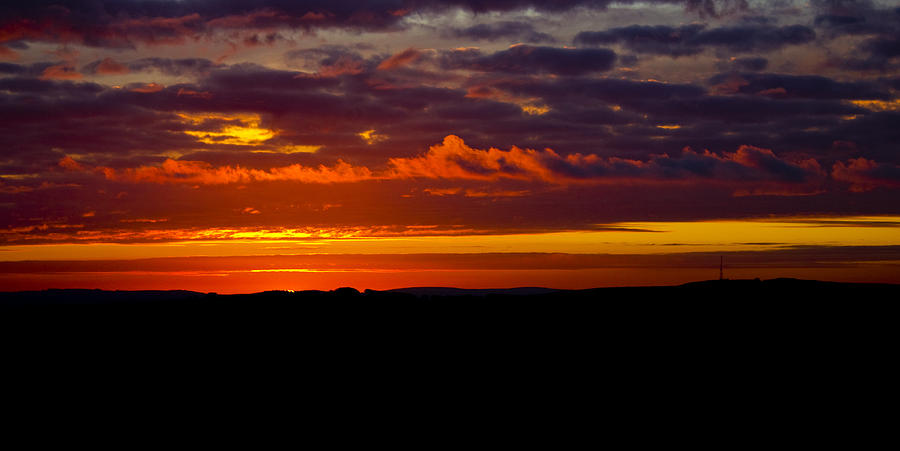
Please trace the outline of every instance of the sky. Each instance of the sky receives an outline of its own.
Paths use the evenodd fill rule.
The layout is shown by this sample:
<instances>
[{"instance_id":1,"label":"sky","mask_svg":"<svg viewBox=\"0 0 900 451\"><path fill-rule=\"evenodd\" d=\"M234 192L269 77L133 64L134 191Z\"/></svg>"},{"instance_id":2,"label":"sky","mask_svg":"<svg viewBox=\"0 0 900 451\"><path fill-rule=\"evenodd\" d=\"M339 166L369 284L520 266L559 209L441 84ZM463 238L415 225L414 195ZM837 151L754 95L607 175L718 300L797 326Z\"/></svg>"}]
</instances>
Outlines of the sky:
<instances>
[{"instance_id":1,"label":"sky","mask_svg":"<svg viewBox=\"0 0 900 451\"><path fill-rule=\"evenodd\" d=\"M673 284L717 278L724 258L726 278L788 277L900 284L900 1L753 0L541 1L514 0L254 1L37 1L0 5L0 291L55 288L154 289L242 292L276 289L391 288L414 286L586 288L604 286Z\"/></svg>"}]
</instances>

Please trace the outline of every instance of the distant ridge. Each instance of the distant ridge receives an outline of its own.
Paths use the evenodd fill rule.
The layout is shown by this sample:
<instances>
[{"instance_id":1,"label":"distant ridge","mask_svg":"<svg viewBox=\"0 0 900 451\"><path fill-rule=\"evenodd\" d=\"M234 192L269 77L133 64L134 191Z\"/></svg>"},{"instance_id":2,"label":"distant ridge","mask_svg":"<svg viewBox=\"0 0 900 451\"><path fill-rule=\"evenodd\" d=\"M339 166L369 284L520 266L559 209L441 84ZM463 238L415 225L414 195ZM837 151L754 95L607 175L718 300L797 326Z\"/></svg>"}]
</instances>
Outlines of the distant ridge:
<instances>
[{"instance_id":1,"label":"distant ridge","mask_svg":"<svg viewBox=\"0 0 900 451\"><path fill-rule=\"evenodd\" d=\"M248 294L221 295L180 290L154 291L55 290L23 292L0 292L0 333L19 344L26 337L46 337L52 347L82 342L82 337L96 337L96 346L128 349L130 336L154 348L161 341L176 340L175 354L182 342L213 343L224 337L236 338L234 349L242 348L248 338L256 344L250 350L281 349L277 360L310 348L342 360L347 353L362 352L366 358L383 355L387 349L412 350L418 356L452 352L460 346L493 362L514 348L529 354L540 349L553 355L570 351L578 362L608 347L643 359L646 352L677 343L690 343L670 350L672 356L682 356L685 349L713 349L719 357L766 343L775 355L791 351L783 343L810 340L816 343L836 335L841 346L853 338L865 344L892 342L900 285L843 283L788 279L758 280L723 280L694 282L676 286L622 287L566 290L531 287L504 289L463 289L448 287L414 287L383 291L343 288L327 291L270 291ZM208 348L195 346L191 358L202 355Z\"/></svg>"},{"instance_id":2,"label":"distant ridge","mask_svg":"<svg viewBox=\"0 0 900 451\"><path fill-rule=\"evenodd\" d=\"M539 295L559 292L563 290L540 287L525 287L486 289L466 289L450 287L411 287L405 288L386 290L386 292L411 294L417 296L476 296L499 295L527 296L532 295Z\"/></svg>"},{"instance_id":3,"label":"distant ridge","mask_svg":"<svg viewBox=\"0 0 900 451\"><path fill-rule=\"evenodd\" d=\"M0 308L9 308L39 306L55 306L144 304L217 305L258 302L331 301L395 301L473 299L487 301L535 301L572 300L612 302L647 299L675 301L688 296L687 300L705 299L722 301L735 300L753 300L767 302L776 299L799 301L822 300L827 297L848 296L853 300L900 299L900 284L849 283L781 278L768 280L752 279L699 281L672 286L607 287L577 290L554 289L541 287L528 287L481 289L468 289L449 287L412 287L387 290L367 290L360 292L354 288L344 287L329 291L310 290L304 291L268 291L255 293L222 295L182 290L152 290L132 291L88 289L51 289L39 291L0 292Z\"/></svg>"}]
</instances>

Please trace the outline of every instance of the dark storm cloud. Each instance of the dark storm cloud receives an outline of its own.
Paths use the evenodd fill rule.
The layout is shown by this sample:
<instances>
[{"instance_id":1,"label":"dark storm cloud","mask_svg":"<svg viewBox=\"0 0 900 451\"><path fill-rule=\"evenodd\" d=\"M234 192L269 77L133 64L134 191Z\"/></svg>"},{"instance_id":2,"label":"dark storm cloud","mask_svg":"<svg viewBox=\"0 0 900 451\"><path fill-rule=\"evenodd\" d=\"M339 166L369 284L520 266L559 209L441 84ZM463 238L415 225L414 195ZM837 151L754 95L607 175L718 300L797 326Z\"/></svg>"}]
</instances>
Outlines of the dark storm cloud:
<instances>
[{"instance_id":1,"label":"dark storm cloud","mask_svg":"<svg viewBox=\"0 0 900 451\"><path fill-rule=\"evenodd\" d=\"M0 9L0 34L6 42L36 41L59 42L75 42L94 47L131 48L138 43L161 44L177 44L189 38L197 38L216 30L270 30L277 28L308 30L335 28L368 31L390 30L401 26L405 16L412 13L438 13L457 8L479 13L512 11L527 8L547 12L565 11L580 7L604 9L612 0L568 0L548 2L533 0L382 0L378 1L324 0L289 1L283 0L242 0L223 2L205 0L171 1L116 1L38 0L29 2L5 3ZM679 0L654 0L653 3L683 3ZM255 35L247 37L251 42L260 39Z\"/></svg>"},{"instance_id":2,"label":"dark storm cloud","mask_svg":"<svg viewBox=\"0 0 900 451\"><path fill-rule=\"evenodd\" d=\"M708 29L704 25L698 24L678 27L635 25L603 31L582 31L573 39L576 45L594 46L599 45L621 44L630 50L639 53L666 55L677 57L697 54L708 48L713 48L742 53L772 51L791 45L807 44L816 38L814 30L801 25L795 25L780 27L756 24L748 24Z\"/></svg>"},{"instance_id":3,"label":"dark storm cloud","mask_svg":"<svg viewBox=\"0 0 900 451\"><path fill-rule=\"evenodd\" d=\"M717 120L729 123L770 123L774 120L782 120L793 117L838 116L845 116L867 113L865 109L833 100L809 99L772 99L760 97L736 96L709 96L695 99L676 99L655 104L647 101L633 105L636 109L655 115L659 120L680 121L695 119Z\"/></svg>"},{"instance_id":4,"label":"dark storm cloud","mask_svg":"<svg viewBox=\"0 0 900 451\"><path fill-rule=\"evenodd\" d=\"M820 15L815 18L815 26L826 29L829 35L842 35L846 34L851 35L870 34L878 32L878 28L873 28L869 22L865 18L856 16L834 15Z\"/></svg>"},{"instance_id":5,"label":"dark storm cloud","mask_svg":"<svg viewBox=\"0 0 900 451\"><path fill-rule=\"evenodd\" d=\"M696 12L702 17L720 17L724 15L728 15L744 11L748 8L747 0L686 0L684 3L688 11Z\"/></svg>"},{"instance_id":6,"label":"dark storm cloud","mask_svg":"<svg viewBox=\"0 0 900 451\"><path fill-rule=\"evenodd\" d=\"M895 36L875 38L865 41L861 46L862 49L870 52L872 57L878 59L888 59L900 56L900 37Z\"/></svg>"},{"instance_id":7,"label":"dark storm cloud","mask_svg":"<svg viewBox=\"0 0 900 451\"><path fill-rule=\"evenodd\" d=\"M28 73L28 67L16 64L0 62L0 73L4 74L8 74L23 75Z\"/></svg>"},{"instance_id":8,"label":"dark storm cloud","mask_svg":"<svg viewBox=\"0 0 900 451\"><path fill-rule=\"evenodd\" d=\"M847 70L856 71L866 71L887 72L895 70L900 66L898 59L900 56L900 39L894 36L885 37L871 38L863 42L857 47L855 52L844 58L831 61L833 65Z\"/></svg>"},{"instance_id":9,"label":"dark storm cloud","mask_svg":"<svg viewBox=\"0 0 900 451\"><path fill-rule=\"evenodd\" d=\"M718 64L718 67L722 70L730 70L742 72L756 72L765 70L768 66L768 59L760 57L743 57L741 58L732 58L731 60Z\"/></svg>"},{"instance_id":10,"label":"dark storm cloud","mask_svg":"<svg viewBox=\"0 0 900 451\"><path fill-rule=\"evenodd\" d=\"M56 66L62 66L66 64L63 62L60 61L56 62L40 62L27 65L22 65L11 63L0 63L0 74L4 74L17 75L29 77L41 77L47 69Z\"/></svg>"},{"instance_id":11,"label":"dark storm cloud","mask_svg":"<svg viewBox=\"0 0 900 451\"><path fill-rule=\"evenodd\" d=\"M462 38L477 41L492 41L504 39L520 40L529 43L552 43L557 40L549 34L536 31L533 25L526 22L504 21L488 24L480 24L465 28L453 28L443 34L448 37Z\"/></svg>"},{"instance_id":12,"label":"dark storm cloud","mask_svg":"<svg viewBox=\"0 0 900 451\"><path fill-rule=\"evenodd\" d=\"M689 40L689 45L714 47L736 52L773 51L791 45L805 44L813 41L816 36L814 30L801 25L793 25L781 27L765 26L743 25L742 26L724 27L702 31Z\"/></svg>"},{"instance_id":13,"label":"dark storm cloud","mask_svg":"<svg viewBox=\"0 0 900 451\"><path fill-rule=\"evenodd\" d=\"M900 16L900 7L879 8L870 0L850 0L846 1L836 0L813 0L811 3L817 14L814 20L815 26L824 30L828 36L888 34L896 32L898 25L897 21Z\"/></svg>"},{"instance_id":14,"label":"dark storm cloud","mask_svg":"<svg viewBox=\"0 0 900 451\"><path fill-rule=\"evenodd\" d=\"M849 57L841 59L837 59L833 60L831 65L840 69L848 71L871 72L879 72L884 73L894 71L899 67L898 63L886 58L881 58L869 55L864 57Z\"/></svg>"},{"instance_id":15,"label":"dark storm cloud","mask_svg":"<svg viewBox=\"0 0 900 451\"><path fill-rule=\"evenodd\" d=\"M881 80L884 84L896 90L900 90L900 77L896 78L892 78L886 79Z\"/></svg>"},{"instance_id":16,"label":"dark storm cloud","mask_svg":"<svg viewBox=\"0 0 900 451\"><path fill-rule=\"evenodd\" d=\"M478 71L523 74L539 74L544 73L562 75L578 75L611 70L617 58L615 52L607 49L575 49L518 45L486 56L477 50L450 51L444 54L441 62L447 69L465 69Z\"/></svg>"},{"instance_id":17,"label":"dark storm cloud","mask_svg":"<svg viewBox=\"0 0 900 451\"><path fill-rule=\"evenodd\" d=\"M452 119L472 121L482 121L501 120L508 117L516 117L521 116L522 112L521 108L515 105L499 102L495 102L487 100L461 99L460 101L436 108L433 114L440 119Z\"/></svg>"},{"instance_id":18,"label":"dark storm cloud","mask_svg":"<svg viewBox=\"0 0 900 451\"><path fill-rule=\"evenodd\" d=\"M896 143L900 141L900 112L884 111L880 112L869 112L851 121L843 121L838 126L829 128L824 136L848 141L854 143L854 148L848 157L854 157L863 156L883 162L889 162L895 164L900 164L900 157L896 150Z\"/></svg>"},{"instance_id":19,"label":"dark storm cloud","mask_svg":"<svg viewBox=\"0 0 900 451\"><path fill-rule=\"evenodd\" d=\"M29 103L34 104L52 100L69 98L80 99L86 96L92 96L106 89L100 85L92 83L52 80L47 80L25 77L9 77L0 79L0 90L8 91L8 96L0 96L4 101L12 102L21 98L17 95L28 94L34 94L40 97L29 97Z\"/></svg>"},{"instance_id":20,"label":"dark storm cloud","mask_svg":"<svg viewBox=\"0 0 900 451\"><path fill-rule=\"evenodd\" d=\"M345 46L332 46L292 50L284 54L286 62L291 66L298 66L306 68L315 68L317 73L322 76L335 76L347 74L351 75L373 70L377 64L364 58L353 48Z\"/></svg>"},{"instance_id":21,"label":"dark storm cloud","mask_svg":"<svg viewBox=\"0 0 900 451\"><path fill-rule=\"evenodd\" d=\"M576 45L588 46L607 45L622 43L630 50L639 53L662 54L677 56L692 55L700 52L704 49L687 42L705 28L705 25L696 24L674 28L667 26L647 26L635 25L603 31L586 31L578 33L573 40Z\"/></svg>"},{"instance_id":22,"label":"dark storm cloud","mask_svg":"<svg viewBox=\"0 0 900 451\"><path fill-rule=\"evenodd\" d=\"M153 57L155 58L144 58L127 63L128 68L134 72L154 70L166 75L175 76L199 76L207 73L220 65L206 59L200 58L194 58L174 59Z\"/></svg>"},{"instance_id":23,"label":"dark storm cloud","mask_svg":"<svg viewBox=\"0 0 900 451\"><path fill-rule=\"evenodd\" d=\"M874 112L848 102L840 97L854 98L853 86L838 84L835 92L828 91L835 81L812 89L796 89L790 98L776 88L768 92L761 86L756 86L757 94L733 92L725 94L696 85L607 79L538 80L527 78L512 78L493 82L490 89L521 98L534 98L551 109L542 116L530 117L518 127L536 138L532 141L523 141L520 132L502 130L495 121L492 129L483 132L494 136L505 135L507 142L552 148L562 152L578 152L587 147L605 155L622 155L647 156L654 153L670 153L684 147L729 150L747 144L778 150L790 149L813 155L852 157L858 154L842 150L831 150L839 140L850 141L866 154L880 161L898 161L890 143L900 139L897 124L890 125L897 115L889 112ZM881 98L886 90L862 82L859 93ZM798 79L782 79L790 88Z\"/></svg>"},{"instance_id":24,"label":"dark storm cloud","mask_svg":"<svg viewBox=\"0 0 900 451\"><path fill-rule=\"evenodd\" d=\"M778 98L844 99L868 99L887 100L891 98L891 94L876 83L870 82L838 82L822 76L805 76L781 74L758 74L746 73L737 75L728 73L714 75L708 82L713 86L728 83L735 87L734 93L761 95Z\"/></svg>"},{"instance_id":25,"label":"dark storm cloud","mask_svg":"<svg viewBox=\"0 0 900 451\"><path fill-rule=\"evenodd\" d=\"M854 115L869 112L859 107L842 102L841 98L858 98L863 95L873 98L885 98L886 94L872 83L844 84L821 78L812 77L807 80L802 77L795 78L788 76L757 76L746 73L748 79L758 80L757 89L781 83L775 89L784 86L793 90L795 97L748 95L713 95L697 85L605 79L538 80L524 79L500 81L493 85L497 89L523 96L536 96L549 105L581 104L597 100L646 114L660 121L674 121L678 123L693 119L698 119L741 122L766 122L776 118ZM751 85L742 78L736 86ZM802 81L810 81L811 87L804 86Z\"/></svg>"},{"instance_id":26,"label":"dark storm cloud","mask_svg":"<svg viewBox=\"0 0 900 451\"><path fill-rule=\"evenodd\" d=\"M203 81L203 85L214 89L221 94L238 94L242 92L259 92L312 91L318 88L336 86L337 82L332 80L306 76L305 74L293 71L271 69L251 63L243 63L212 71Z\"/></svg>"},{"instance_id":27,"label":"dark storm cloud","mask_svg":"<svg viewBox=\"0 0 900 451\"><path fill-rule=\"evenodd\" d=\"M554 81L527 79L515 79L498 81L494 86L503 90L522 95L539 96L549 103L566 102L573 100L600 100L613 104L624 104L645 100L666 100L676 98L695 98L704 95L706 90L699 86L688 84L673 84L650 81L646 82L616 79L593 79L580 78L561 81Z\"/></svg>"},{"instance_id":28,"label":"dark storm cloud","mask_svg":"<svg viewBox=\"0 0 900 451\"><path fill-rule=\"evenodd\" d=\"M880 8L871 1L821 1L812 2L818 13L815 19L815 25L825 31L827 36L834 38L846 35L857 36L866 38L857 46L856 51L841 59L833 61L834 65L845 69L857 71L889 71L897 68L898 64L896 59L900 54L900 39L896 38L900 30L900 7Z\"/></svg>"}]
</instances>

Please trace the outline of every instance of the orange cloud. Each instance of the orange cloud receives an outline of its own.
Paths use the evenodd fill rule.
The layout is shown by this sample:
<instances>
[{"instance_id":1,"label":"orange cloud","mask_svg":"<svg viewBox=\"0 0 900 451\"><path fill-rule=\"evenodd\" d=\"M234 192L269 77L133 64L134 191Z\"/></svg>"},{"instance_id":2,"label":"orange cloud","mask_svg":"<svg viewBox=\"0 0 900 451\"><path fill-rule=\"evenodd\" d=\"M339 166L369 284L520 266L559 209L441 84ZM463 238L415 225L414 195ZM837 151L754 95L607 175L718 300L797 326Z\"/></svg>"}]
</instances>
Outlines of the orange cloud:
<instances>
[{"instance_id":1,"label":"orange cloud","mask_svg":"<svg viewBox=\"0 0 900 451\"><path fill-rule=\"evenodd\" d=\"M786 161L769 150L745 145L733 153L716 154L708 151L698 153L686 148L680 156L655 155L646 160L636 160L577 153L563 156L550 149L538 150L513 147L509 150L491 149L483 150L467 146L462 139L454 135L448 135L441 144L433 146L424 154L409 158L390 158L385 170L375 171L363 166L354 166L339 159L335 165L313 167L296 164L268 169L251 169L238 166L213 166L206 162L167 159L159 166L144 166L121 169L102 167L90 169L66 156L59 162L59 166L72 170L91 170L103 174L108 180L134 182L209 184L247 183L261 181L294 181L306 183L348 183L368 180L453 179L487 181L514 180L555 185L621 183L671 184L676 183L716 183L737 189L735 195L800 195L820 192L825 175L816 160ZM528 191L468 191L464 194L469 197L511 197L527 195ZM430 189L424 191L433 195L454 195L462 191Z\"/></svg>"},{"instance_id":2,"label":"orange cloud","mask_svg":"<svg viewBox=\"0 0 900 451\"><path fill-rule=\"evenodd\" d=\"M0 45L0 59L11 60L16 60L19 58L19 54L5 46Z\"/></svg>"},{"instance_id":3,"label":"orange cloud","mask_svg":"<svg viewBox=\"0 0 900 451\"><path fill-rule=\"evenodd\" d=\"M742 191L746 194L808 193L819 192L819 183L824 180L825 174L815 160L809 159L795 162L782 159L769 150L750 146L741 146L736 152L719 155L708 151L700 153L685 148L680 157L656 155L647 160L636 160L577 153L563 156L550 149L538 150L513 147L509 150L494 149L482 150L469 147L458 136L448 135L440 145L432 146L425 154L411 158L393 158L389 160L391 178L437 178L493 181L503 179L543 182L560 185L579 183L586 184L631 182L636 183L667 183L709 181L754 185L753 189Z\"/></svg>"},{"instance_id":4,"label":"orange cloud","mask_svg":"<svg viewBox=\"0 0 900 451\"><path fill-rule=\"evenodd\" d=\"M561 157L552 150L539 151L514 147L508 151L496 149L482 150L474 149L466 145L462 139L454 135L448 135L440 145L432 146L426 154L411 158L391 158L389 162L393 169L393 175L398 178L434 178L492 180L503 178L552 181L556 178L540 161L548 158L557 159Z\"/></svg>"},{"instance_id":5,"label":"orange cloud","mask_svg":"<svg viewBox=\"0 0 900 451\"><path fill-rule=\"evenodd\" d=\"M176 96L179 97L183 95L185 96L192 97L207 99L207 100L212 98L212 94L210 92L206 91L199 92L194 90L184 88L180 88Z\"/></svg>"},{"instance_id":6,"label":"orange cloud","mask_svg":"<svg viewBox=\"0 0 900 451\"><path fill-rule=\"evenodd\" d=\"M757 92L756 95L762 96L775 97L773 98L786 97L788 92L782 86L777 88L768 89Z\"/></svg>"},{"instance_id":7,"label":"orange cloud","mask_svg":"<svg viewBox=\"0 0 900 451\"><path fill-rule=\"evenodd\" d=\"M40 77L42 79L54 79L69 80L80 79L82 78L82 74L78 72L73 66L66 64L61 64L48 67L44 70Z\"/></svg>"},{"instance_id":8,"label":"orange cloud","mask_svg":"<svg viewBox=\"0 0 900 451\"><path fill-rule=\"evenodd\" d=\"M161 91L165 87L159 84L153 83L149 83L129 90L133 92L146 93L152 93Z\"/></svg>"},{"instance_id":9,"label":"orange cloud","mask_svg":"<svg viewBox=\"0 0 900 451\"><path fill-rule=\"evenodd\" d=\"M377 66L377 69L382 70L389 70L406 65L417 60L422 56L421 52L413 48L408 48L402 52L398 53L383 61Z\"/></svg>"},{"instance_id":10,"label":"orange cloud","mask_svg":"<svg viewBox=\"0 0 900 451\"><path fill-rule=\"evenodd\" d=\"M364 70L362 60L342 55L332 64L321 66L317 73L320 77L335 77L341 75L348 74L353 75L362 73ZM299 74L296 78L300 78Z\"/></svg>"},{"instance_id":11,"label":"orange cloud","mask_svg":"<svg viewBox=\"0 0 900 451\"><path fill-rule=\"evenodd\" d=\"M88 169L85 166L77 162L69 156L64 156L58 163L59 166L65 169L73 171L83 171Z\"/></svg>"},{"instance_id":12,"label":"orange cloud","mask_svg":"<svg viewBox=\"0 0 900 451\"><path fill-rule=\"evenodd\" d=\"M456 188L427 188L423 189L424 192L432 196L449 196L461 194L465 197L476 198L516 197L520 197L528 195L531 191L527 190L497 190L493 191L466 189L464 190L458 187Z\"/></svg>"},{"instance_id":13,"label":"orange cloud","mask_svg":"<svg viewBox=\"0 0 900 451\"><path fill-rule=\"evenodd\" d=\"M102 75L111 75L126 74L130 72L128 67L110 58L105 58L97 65L96 69L96 73Z\"/></svg>"},{"instance_id":14,"label":"orange cloud","mask_svg":"<svg viewBox=\"0 0 900 451\"><path fill-rule=\"evenodd\" d=\"M469 98L484 99L493 99L501 97L501 93L487 86L474 86L468 88L465 97Z\"/></svg>"},{"instance_id":15,"label":"orange cloud","mask_svg":"<svg viewBox=\"0 0 900 451\"><path fill-rule=\"evenodd\" d=\"M430 195L435 196L445 196L459 194L462 190L462 188L426 188L422 190Z\"/></svg>"},{"instance_id":16,"label":"orange cloud","mask_svg":"<svg viewBox=\"0 0 900 451\"><path fill-rule=\"evenodd\" d=\"M738 151L732 154L725 153L725 159L729 159L740 164L745 167L763 170L769 170L776 173L782 172L786 169L797 169L805 172L817 174L822 174L822 169L816 160L812 159L801 160L793 163L788 163L776 156L772 150L747 145L743 145L739 147Z\"/></svg>"},{"instance_id":17,"label":"orange cloud","mask_svg":"<svg viewBox=\"0 0 900 451\"><path fill-rule=\"evenodd\" d=\"M528 190L511 190L489 191L480 191L468 189L465 192L465 197L471 197L475 198L486 197L494 198L499 197L522 197L527 195L531 192Z\"/></svg>"},{"instance_id":18,"label":"orange cloud","mask_svg":"<svg viewBox=\"0 0 900 451\"><path fill-rule=\"evenodd\" d=\"M238 166L220 166L216 167L202 161L184 161L168 159L159 166L143 166L135 168L116 169L107 167L99 167L94 170L101 173L109 180L131 182L200 184L205 185L240 183L245 183L257 181L293 181L307 183L334 183L363 181L378 178L367 168L353 166L340 160L332 167L321 165L317 167L308 167L297 164L263 170L245 168Z\"/></svg>"},{"instance_id":19,"label":"orange cloud","mask_svg":"<svg viewBox=\"0 0 900 451\"><path fill-rule=\"evenodd\" d=\"M7 185L0 181L0 193L9 194L16 194L30 192L34 190L34 188L27 186Z\"/></svg>"},{"instance_id":20,"label":"orange cloud","mask_svg":"<svg viewBox=\"0 0 900 451\"><path fill-rule=\"evenodd\" d=\"M118 222L125 223L152 223L167 222L169 218L136 218L134 219L122 219Z\"/></svg>"},{"instance_id":21,"label":"orange cloud","mask_svg":"<svg viewBox=\"0 0 900 451\"><path fill-rule=\"evenodd\" d=\"M871 190L877 187L883 187L896 188L900 187L900 166L880 163L864 158L849 159L847 163L838 162L833 165L832 172L832 177L837 180L850 183L851 185L850 190L856 192L862 192Z\"/></svg>"}]
</instances>

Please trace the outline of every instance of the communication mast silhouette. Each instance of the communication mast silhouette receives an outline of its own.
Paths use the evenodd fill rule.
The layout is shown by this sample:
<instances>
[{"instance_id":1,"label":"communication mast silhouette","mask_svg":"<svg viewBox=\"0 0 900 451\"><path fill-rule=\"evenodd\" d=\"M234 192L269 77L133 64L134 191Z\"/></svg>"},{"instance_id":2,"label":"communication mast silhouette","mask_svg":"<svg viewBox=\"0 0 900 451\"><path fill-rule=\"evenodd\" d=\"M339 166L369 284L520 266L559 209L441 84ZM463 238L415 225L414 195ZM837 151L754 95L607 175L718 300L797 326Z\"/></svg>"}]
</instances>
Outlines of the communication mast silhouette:
<instances>
[{"instance_id":1,"label":"communication mast silhouette","mask_svg":"<svg viewBox=\"0 0 900 451\"><path fill-rule=\"evenodd\" d=\"M720 268L719 281L724 280L724 256L720 256Z\"/></svg>"}]
</instances>

